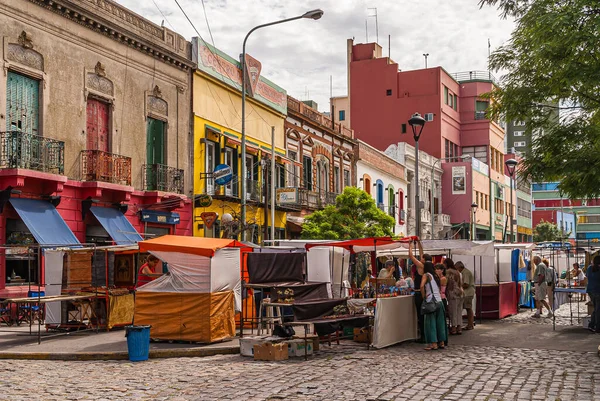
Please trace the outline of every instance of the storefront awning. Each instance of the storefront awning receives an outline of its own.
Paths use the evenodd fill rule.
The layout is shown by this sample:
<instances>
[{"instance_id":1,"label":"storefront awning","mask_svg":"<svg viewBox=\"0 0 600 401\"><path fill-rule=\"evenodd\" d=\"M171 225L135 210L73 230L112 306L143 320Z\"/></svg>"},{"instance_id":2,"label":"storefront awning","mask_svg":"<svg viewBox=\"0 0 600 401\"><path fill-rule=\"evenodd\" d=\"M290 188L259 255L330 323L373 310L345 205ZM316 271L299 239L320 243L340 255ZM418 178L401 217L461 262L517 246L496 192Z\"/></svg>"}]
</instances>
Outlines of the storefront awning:
<instances>
[{"instance_id":1,"label":"storefront awning","mask_svg":"<svg viewBox=\"0 0 600 401\"><path fill-rule=\"evenodd\" d=\"M106 208L93 206L89 209L108 233L116 244L121 245L135 244L143 239L127 219L122 212L113 208Z\"/></svg>"},{"instance_id":2,"label":"storefront awning","mask_svg":"<svg viewBox=\"0 0 600 401\"><path fill-rule=\"evenodd\" d=\"M49 246L75 246L80 245L80 243L54 206L49 202L41 200L18 198L11 198L10 202L29 230L39 244Z\"/></svg>"}]
</instances>

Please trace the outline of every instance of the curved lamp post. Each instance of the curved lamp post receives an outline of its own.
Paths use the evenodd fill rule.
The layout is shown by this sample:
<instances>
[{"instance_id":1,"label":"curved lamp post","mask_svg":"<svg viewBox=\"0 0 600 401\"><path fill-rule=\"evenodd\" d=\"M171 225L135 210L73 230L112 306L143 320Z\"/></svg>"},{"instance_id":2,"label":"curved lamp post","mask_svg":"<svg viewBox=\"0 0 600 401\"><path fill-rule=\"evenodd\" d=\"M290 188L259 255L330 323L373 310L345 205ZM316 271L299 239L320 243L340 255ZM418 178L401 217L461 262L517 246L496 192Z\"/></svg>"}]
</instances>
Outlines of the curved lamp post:
<instances>
[{"instance_id":1,"label":"curved lamp post","mask_svg":"<svg viewBox=\"0 0 600 401\"><path fill-rule=\"evenodd\" d=\"M418 113L414 113L408 121L412 129L415 142L415 222L416 220L415 229L415 235L421 238L421 210L420 206L419 185L419 146L418 142L422 133L426 120Z\"/></svg>"},{"instance_id":2,"label":"curved lamp post","mask_svg":"<svg viewBox=\"0 0 600 401\"><path fill-rule=\"evenodd\" d=\"M474 202L471 205L472 219L471 240L472 241L476 239L475 231L476 223L476 213L478 206L478 204Z\"/></svg>"},{"instance_id":3,"label":"curved lamp post","mask_svg":"<svg viewBox=\"0 0 600 401\"><path fill-rule=\"evenodd\" d=\"M241 156L242 171L241 200L241 211L240 216L242 225L245 225L246 219L246 182L247 178L246 159L246 143L245 120L246 86L246 65L245 61L246 51L246 43L249 36L255 31L261 28L296 20L301 19L310 19L317 20L321 18L324 13L321 9L316 9L307 12L302 15L294 17L259 25L251 29L244 38L243 45L243 50L241 59L242 71L242 113L241 118L242 122L241 129L241 145L242 149ZM242 230L242 241L246 240L246 230Z\"/></svg>"},{"instance_id":4,"label":"curved lamp post","mask_svg":"<svg viewBox=\"0 0 600 401\"><path fill-rule=\"evenodd\" d=\"M507 170L510 176L510 232L510 243L513 243L514 239L513 208L513 195L514 177L515 169L518 163L516 159L507 159L505 163Z\"/></svg>"}]
</instances>

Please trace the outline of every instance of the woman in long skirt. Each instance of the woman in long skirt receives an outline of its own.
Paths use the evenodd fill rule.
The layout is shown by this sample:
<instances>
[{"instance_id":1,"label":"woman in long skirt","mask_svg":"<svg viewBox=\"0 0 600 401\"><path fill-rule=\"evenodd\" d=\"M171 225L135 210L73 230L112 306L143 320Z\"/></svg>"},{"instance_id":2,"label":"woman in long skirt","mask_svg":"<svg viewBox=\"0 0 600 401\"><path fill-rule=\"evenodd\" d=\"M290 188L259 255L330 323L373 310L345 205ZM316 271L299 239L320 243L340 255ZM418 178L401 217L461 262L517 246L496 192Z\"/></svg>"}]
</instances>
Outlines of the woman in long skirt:
<instances>
[{"instance_id":1,"label":"woman in long skirt","mask_svg":"<svg viewBox=\"0 0 600 401\"><path fill-rule=\"evenodd\" d=\"M424 273L421 285L421 293L427 302L434 300L440 304L436 311L424 315L424 331L426 346L425 350L434 350L439 348L443 349L447 340L447 328L445 318L445 311L440 292L441 285L439 277L436 275L433 263L429 262L424 262Z\"/></svg>"}]
</instances>

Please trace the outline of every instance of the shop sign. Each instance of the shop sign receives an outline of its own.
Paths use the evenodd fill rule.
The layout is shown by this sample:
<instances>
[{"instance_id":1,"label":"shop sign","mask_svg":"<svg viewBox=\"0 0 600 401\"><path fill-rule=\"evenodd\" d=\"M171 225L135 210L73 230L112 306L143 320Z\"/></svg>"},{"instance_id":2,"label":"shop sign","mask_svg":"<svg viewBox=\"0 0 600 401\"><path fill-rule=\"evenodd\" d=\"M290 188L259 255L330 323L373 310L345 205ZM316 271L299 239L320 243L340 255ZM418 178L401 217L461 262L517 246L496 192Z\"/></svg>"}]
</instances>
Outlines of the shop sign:
<instances>
[{"instance_id":1,"label":"shop sign","mask_svg":"<svg viewBox=\"0 0 600 401\"><path fill-rule=\"evenodd\" d=\"M219 164L214 168L213 173L213 177L216 185L225 185L229 183L232 179L233 175L231 167L225 164Z\"/></svg>"},{"instance_id":2,"label":"shop sign","mask_svg":"<svg viewBox=\"0 0 600 401\"><path fill-rule=\"evenodd\" d=\"M280 188L276 190L277 204L298 204L298 193L297 188Z\"/></svg>"},{"instance_id":3,"label":"shop sign","mask_svg":"<svg viewBox=\"0 0 600 401\"><path fill-rule=\"evenodd\" d=\"M200 214L200 216L203 221L208 229L212 228L212 227L218 216L217 213L213 212L205 212Z\"/></svg>"},{"instance_id":4,"label":"shop sign","mask_svg":"<svg viewBox=\"0 0 600 401\"><path fill-rule=\"evenodd\" d=\"M174 225L180 223L180 217L178 213L168 212L164 212L152 210L141 210L141 221L144 222L166 224L172 224Z\"/></svg>"},{"instance_id":5,"label":"shop sign","mask_svg":"<svg viewBox=\"0 0 600 401\"><path fill-rule=\"evenodd\" d=\"M489 175L489 169L488 165L475 158L472 158L472 165L473 169L487 176Z\"/></svg>"},{"instance_id":6,"label":"shop sign","mask_svg":"<svg viewBox=\"0 0 600 401\"><path fill-rule=\"evenodd\" d=\"M209 207L212 203L212 198L210 195L206 194L200 194L195 201L196 207Z\"/></svg>"}]
</instances>

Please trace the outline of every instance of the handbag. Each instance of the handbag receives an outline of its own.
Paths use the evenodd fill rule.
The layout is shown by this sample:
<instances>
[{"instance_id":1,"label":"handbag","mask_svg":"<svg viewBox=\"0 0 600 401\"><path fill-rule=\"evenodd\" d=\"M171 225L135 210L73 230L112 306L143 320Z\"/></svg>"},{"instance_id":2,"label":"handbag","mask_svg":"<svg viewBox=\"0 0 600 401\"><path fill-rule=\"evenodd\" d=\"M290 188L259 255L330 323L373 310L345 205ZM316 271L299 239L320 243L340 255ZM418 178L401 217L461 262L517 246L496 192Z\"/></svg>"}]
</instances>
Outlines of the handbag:
<instances>
[{"instance_id":1,"label":"handbag","mask_svg":"<svg viewBox=\"0 0 600 401\"><path fill-rule=\"evenodd\" d=\"M431 281L428 282L428 283L430 287L432 297L432 301L423 301L421 308L421 312L423 315L428 314L434 313L438 310L440 306L440 302L438 302L435 298L435 296L431 285Z\"/></svg>"},{"instance_id":2,"label":"handbag","mask_svg":"<svg viewBox=\"0 0 600 401\"><path fill-rule=\"evenodd\" d=\"M290 326L285 326L276 324L273 331L273 335L278 337L289 338L295 335L295 333L294 329Z\"/></svg>"}]
</instances>

